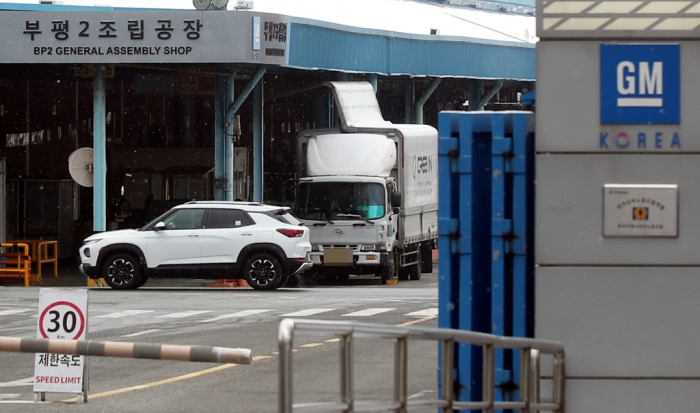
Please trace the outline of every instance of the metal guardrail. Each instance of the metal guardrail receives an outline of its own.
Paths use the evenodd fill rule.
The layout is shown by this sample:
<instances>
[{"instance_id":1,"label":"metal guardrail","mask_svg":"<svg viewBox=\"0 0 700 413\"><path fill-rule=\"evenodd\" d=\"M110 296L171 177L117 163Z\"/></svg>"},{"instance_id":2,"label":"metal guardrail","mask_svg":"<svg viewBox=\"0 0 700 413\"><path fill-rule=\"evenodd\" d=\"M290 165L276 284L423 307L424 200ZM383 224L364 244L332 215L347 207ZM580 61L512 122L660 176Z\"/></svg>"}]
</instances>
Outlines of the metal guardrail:
<instances>
[{"instance_id":1,"label":"metal guardrail","mask_svg":"<svg viewBox=\"0 0 700 413\"><path fill-rule=\"evenodd\" d=\"M31 258L28 244L24 243L0 243L0 247L15 251L21 248L22 252L4 252L0 253L0 278L23 278L25 287L28 287L30 283L31 267Z\"/></svg>"},{"instance_id":2,"label":"metal guardrail","mask_svg":"<svg viewBox=\"0 0 700 413\"><path fill-rule=\"evenodd\" d=\"M564 412L564 392L565 356L563 344L555 342L535 339L497 336L475 332L450 329L407 327L364 323L311 320L283 319L278 330L280 363L279 376L279 413L378 411L406 412L415 408L439 408L443 412L452 412L456 410L479 410L490 413L497 409L510 409L524 412L545 411ZM294 335L299 332L311 332L332 334L340 337L340 402L328 402L293 404L293 374L292 351ZM353 393L353 339L354 334L395 340L394 375L393 400L365 401L355 401ZM443 384L441 398L432 400L408 400L407 385L408 339L440 341L442 353L441 380ZM481 401L454 401L453 386L444 384L454 382L454 353L455 343L466 343L483 347L483 396ZM498 402L494 400L495 390L495 348L521 350L520 401ZM553 392L551 402L542 402L540 398L540 354L553 355Z\"/></svg>"},{"instance_id":3,"label":"metal guardrail","mask_svg":"<svg viewBox=\"0 0 700 413\"><path fill-rule=\"evenodd\" d=\"M7 240L6 243L21 243L29 245L29 253L33 264L36 264L36 273L32 272L32 275L36 275L35 281L41 280L43 264L53 263L53 276L58 278L58 241L52 240L41 240L29 239L27 240Z\"/></svg>"}]
</instances>

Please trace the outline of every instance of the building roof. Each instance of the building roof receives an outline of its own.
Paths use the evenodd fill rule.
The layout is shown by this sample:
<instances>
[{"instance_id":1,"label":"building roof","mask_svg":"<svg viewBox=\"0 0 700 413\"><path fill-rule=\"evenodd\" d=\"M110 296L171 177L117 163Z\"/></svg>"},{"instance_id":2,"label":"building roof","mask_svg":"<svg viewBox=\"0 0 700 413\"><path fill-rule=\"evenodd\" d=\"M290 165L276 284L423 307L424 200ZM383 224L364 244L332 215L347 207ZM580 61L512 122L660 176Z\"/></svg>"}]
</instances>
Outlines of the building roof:
<instances>
[{"instance_id":1,"label":"building roof","mask_svg":"<svg viewBox=\"0 0 700 413\"><path fill-rule=\"evenodd\" d=\"M407 35L431 35L431 30L438 30L439 36L466 38L475 41L535 44L535 16L512 14L468 7L452 6L438 3L412 0L363 0L341 1L315 0L254 0L253 11L283 14L295 17L294 22L309 21L319 21L362 29L366 32L376 31Z\"/></svg>"},{"instance_id":2,"label":"building roof","mask_svg":"<svg viewBox=\"0 0 700 413\"><path fill-rule=\"evenodd\" d=\"M506 12L507 7L494 9L492 1L463 0L474 7L455 6L432 1L405 0L253 0L252 14L256 12L271 13L290 16L288 67L309 70L331 70L352 73L375 73L388 76L401 75L420 77L448 77L521 80L530 81L535 79L535 16L531 14ZM63 5L14 4L0 3L0 10L37 10L52 11L107 10L124 11L143 4L143 0L65 0ZM155 8L185 9L195 11L190 0L151 0L147 4ZM120 6L87 7L88 3L117 4ZM236 0L230 0L228 10L235 6Z\"/></svg>"}]
</instances>

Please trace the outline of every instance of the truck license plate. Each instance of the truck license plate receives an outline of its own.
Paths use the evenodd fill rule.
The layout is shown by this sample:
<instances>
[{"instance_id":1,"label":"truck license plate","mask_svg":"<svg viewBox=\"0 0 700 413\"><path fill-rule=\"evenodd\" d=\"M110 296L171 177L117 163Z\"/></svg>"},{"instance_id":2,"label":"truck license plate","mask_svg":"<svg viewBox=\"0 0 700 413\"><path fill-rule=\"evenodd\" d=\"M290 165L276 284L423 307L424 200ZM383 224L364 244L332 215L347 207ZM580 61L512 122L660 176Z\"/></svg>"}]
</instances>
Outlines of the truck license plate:
<instances>
[{"instance_id":1,"label":"truck license plate","mask_svg":"<svg viewBox=\"0 0 700 413\"><path fill-rule=\"evenodd\" d=\"M342 248L336 249L324 249L324 266L348 266L352 264L353 258L352 249Z\"/></svg>"}]
</instances>

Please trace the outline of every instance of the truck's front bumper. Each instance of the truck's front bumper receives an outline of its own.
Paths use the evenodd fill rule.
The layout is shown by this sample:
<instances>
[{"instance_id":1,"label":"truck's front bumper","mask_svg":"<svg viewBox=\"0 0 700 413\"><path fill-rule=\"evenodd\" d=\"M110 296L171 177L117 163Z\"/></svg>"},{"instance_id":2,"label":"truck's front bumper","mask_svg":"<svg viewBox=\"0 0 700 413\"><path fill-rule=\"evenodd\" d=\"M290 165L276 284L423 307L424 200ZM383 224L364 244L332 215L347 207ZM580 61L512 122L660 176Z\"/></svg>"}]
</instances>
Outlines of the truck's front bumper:
<instances>
[{"instance_id":1,"label":"truck's front bumper","mask_svg":"<svg viewBox=\"0 0 700 413\"><path fill-rule=\"evenodd\" d=\"M324 266L353 266L357 265L364 266L379 266L388 265L390 258L390 254L387 252L365 251L360 252L354 251L352 253L352 262L349 261L345 262L340 262L326 263L324 256L324 252L313 252L310 254L313 265Z\"/></svg>"}]
</instances>

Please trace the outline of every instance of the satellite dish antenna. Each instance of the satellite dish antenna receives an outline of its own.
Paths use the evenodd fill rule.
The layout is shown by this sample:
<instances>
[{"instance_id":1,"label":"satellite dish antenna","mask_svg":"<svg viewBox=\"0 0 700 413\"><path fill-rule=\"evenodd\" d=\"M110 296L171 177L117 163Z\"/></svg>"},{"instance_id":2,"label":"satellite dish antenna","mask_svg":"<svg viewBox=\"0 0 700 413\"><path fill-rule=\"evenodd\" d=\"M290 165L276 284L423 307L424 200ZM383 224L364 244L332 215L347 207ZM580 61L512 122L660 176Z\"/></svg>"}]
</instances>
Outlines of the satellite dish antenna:
<instances>
[{"instance_id":1,"label":"satellite dish antenna","mask_svg":"<svg viewBox=\"0 0 700 413\"><path fill-rule=\"evenodd\" d=\"M93 148L85 147L84 148L80 148L71 153L68 159L69 168L69 172L73 180L80 185L86 187L93 187L94 181L93 170L94 172L94 153Z\"/></svg>"},{"instance_id":2,"label":"satellite dish antenna","mask_svg":"<svg viewBox=\"0 0 700 413\"><path fill-rule=\"evenodd\" d=\"M228 3L228 0L211 0L212 3L215 7L220 9L225 8Z\"/></svg>"},{"instance_id":3,"label":"satellite dish antenna","mask_svg":"<svg viewBox=\"0 0 700 413\"><path fill-rule=\"evenodd\" d=\"M193 0L193 4L196 9L202 11L207 10L211 4L211 0Z\"/></svg>"}]
</instances>

